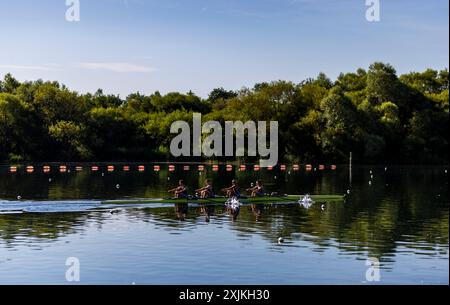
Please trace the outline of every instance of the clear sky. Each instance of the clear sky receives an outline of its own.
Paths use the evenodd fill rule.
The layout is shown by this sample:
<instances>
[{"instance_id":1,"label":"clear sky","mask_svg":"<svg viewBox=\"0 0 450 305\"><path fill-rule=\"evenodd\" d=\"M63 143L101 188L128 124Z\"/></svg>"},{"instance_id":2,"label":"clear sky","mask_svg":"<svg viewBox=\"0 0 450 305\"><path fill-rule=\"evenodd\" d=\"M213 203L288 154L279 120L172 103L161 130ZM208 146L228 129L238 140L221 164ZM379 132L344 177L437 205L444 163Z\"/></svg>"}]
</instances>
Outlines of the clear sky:
<instances>
[{"instance_id":1,"label":"clear sky","mask_svg":"<svg viewBox=\"0 0 450 305\"><path fill-rule=\"evenodd\" d=\"M158 90L164 93L172 91L186 92L190 90L204 97L214 88L239 89L243 86L252 86L257 82L282 79L297 82L324 72L333 79L341 72L350 72L376 61L389 62L401 73L429 68L440 69L448 67L449 55L449 0L381 0L381 22L369 23L365 18L366 0L81 0L80 22L66 22L66 0L0 0L0 77L9 71L20 80L57 80L80 92L93 92L98 88L103 88L105 92L124 96L137 91L148 94Z\"/></svg>"}]
</instances>

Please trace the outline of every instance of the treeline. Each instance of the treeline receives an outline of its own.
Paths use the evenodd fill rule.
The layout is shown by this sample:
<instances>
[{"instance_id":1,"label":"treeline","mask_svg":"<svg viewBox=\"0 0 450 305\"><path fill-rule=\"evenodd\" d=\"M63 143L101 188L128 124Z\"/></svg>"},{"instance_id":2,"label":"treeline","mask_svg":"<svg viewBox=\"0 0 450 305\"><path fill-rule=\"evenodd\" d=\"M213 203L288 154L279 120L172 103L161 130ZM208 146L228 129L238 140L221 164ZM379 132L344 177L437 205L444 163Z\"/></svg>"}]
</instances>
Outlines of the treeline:
<instances>
[{"instance_id":1,"label":"treeline","mask_svg":"<svg viewBox=\"0 0 450 305\"><path fill-rule=\"evenodd\" d=\"M448 163L449 105L448 87L449 81L448 69L437 71L429 69L423 72L415 72L399 76L390 64L374 63L366 70L360 69L352 73L343 73L333 82L323 73L297 84L285 81L257 84L252 88L244 88L238 91L229 91L219 88L212 91L207 99L203 99L190 92L185 94L174 92L163 95L158 92L148 95L133 93L123 99L118 96L105 94L100 89L94 94L79 94L56 82L45 82L41 80L21 83L8 73L0 83L0 161L75 161L166 160L171 158L168 148L174 135L170 133L170 125L177 120L191 121L193 112L203 113L203 120L233 121L260 120L279 120L279 156L284 161L313 162L346 162L351 150L356 163Z\"/></svg>"}]
</instances>

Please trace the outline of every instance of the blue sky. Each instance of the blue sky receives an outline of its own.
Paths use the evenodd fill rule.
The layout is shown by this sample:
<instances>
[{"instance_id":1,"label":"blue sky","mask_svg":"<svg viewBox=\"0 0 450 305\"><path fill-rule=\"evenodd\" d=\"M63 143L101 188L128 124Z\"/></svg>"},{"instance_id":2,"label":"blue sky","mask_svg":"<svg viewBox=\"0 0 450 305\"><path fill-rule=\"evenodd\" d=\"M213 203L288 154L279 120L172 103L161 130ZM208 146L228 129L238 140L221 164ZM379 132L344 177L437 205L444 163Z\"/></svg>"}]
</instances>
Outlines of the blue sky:
<instances>
[{"instance_id":1,"label":"blue sky","mask_svg":"<svg viewBox=\"0 0 450 305\"><path fill-rule=\"evenodd\" d=\"M448 67L449 49L449 2L445 0L417 1L381 0L381 21L376 23L367 22L365 0L81 0L81 22L70 23L65 20L66 7L65 0L0 0L0 75L10 72L20 80L57 80L80 92L93 92L98 88L103 88L105 92L123 96L138 91L148 94L158 90L164 93L172 91L186 92L190 90L204 97L214 88L221 87L233 90L259 82L282 79L297 82L324 72L333 79L341 72L350 72L376 61L390 62L401 73L424 70L429 67L439 69Z\"/></svg>"}]
</instances>

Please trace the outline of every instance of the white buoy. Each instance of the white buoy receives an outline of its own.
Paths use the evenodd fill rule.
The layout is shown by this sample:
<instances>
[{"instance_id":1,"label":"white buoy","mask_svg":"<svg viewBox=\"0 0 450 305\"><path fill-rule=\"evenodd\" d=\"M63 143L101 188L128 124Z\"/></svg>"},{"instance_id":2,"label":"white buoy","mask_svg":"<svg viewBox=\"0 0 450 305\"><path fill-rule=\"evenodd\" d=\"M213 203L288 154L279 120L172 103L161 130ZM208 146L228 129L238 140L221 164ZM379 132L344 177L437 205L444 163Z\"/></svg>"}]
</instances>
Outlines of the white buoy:
<instances>
[{"instance_id":1,"label":"white buoy","mask_svg":"<svg viewBox=\"0 0 450 305\"><path fill-rule=\"evenodd\" d=\"M170 181L170 177L168 177L167 180Z\"/></svg>"},{"instance_id":2,"label":"white buoy","mask_svg":"<svg viewBox=\"0 0 450 305\"><path fill-rule=\"evenodd\" d=\"M372 185L372 181L369 181L369 185Z\"/></svg>"},{"instance_id":3,"label":"white buoy","mask_svg":"<svg viewBox=\"0 0 450 305\"><path fill-rule=\"evenodd\" d=\"M388 168L386 167L384 168L385 172L386 172Z\"/></svg>"},{"instance_id":4,"label":"white buoy","mask_svg":"<svg viewBox=\"0 0 450 305\"><path fill-rule=\"evenodd\" d=\"M47 180L50 182L52 182L52 179L50 178Z\"/></svg>"},{"instance_id":5,"label":"white buoy","mask_svg":"<svg viewBox=\"0 0 450 305\"><path fill-rule=\"evenodd\" d=\"M277 176L274 176L275 181L277 178Z\"/></svg>"},{"instance_id":6,"label":"white buoy","mask_svg":"<svg viewBox=\"0 0 450 305\"><path fill-rule=\"evenodd\" d=\"M371 169L369 172L371 175L373 173Z\"/></svg>"},{"instance_id":7,"label":"white buoy","mask_svg":"<svg viewBox=\"0 0 450 305\"><path fill-rule=\"evenodd\" d=\"M278 240L278 244L280 244L284 242L284 239L281 237L279 237Z\"/></svg>"},{"instance_id":8,"label":"white buoy","mask_svg":"<svg viewBox=\"0 0 450 305\"><path fill-rule=\"evenodd\" d=\"M324 211L325 209L325 205L323 203L321 206L321 210Z\"/></svg>"},{"instance_id":9,"label":"white buoy","mask_svg":"<svg viewBox=\"0 0 450 305\"><path fill-rule=\"evenodd\" d=\"M104 177L105 175L103 172L101 176Z\"/></svg>"},{"instance_id":10,"label":"white buoy","mask_svg":"<svg viewBox=\"0 0 450 305\"><path fill-rule=\"evenodd\" d=\"M22 197L20 195L16 197L18 198L16 199L21 200Z\"/></svg>"},{"instance_id":11,"label":"white buoy","mask_svg":"<svg viewBox=\"0 0 450 305\"><path fill-rule=\"evenodd\" d=\"M120 189L120 184L117 184L116 187L116 189Z\"/></svg>"},{"instance_id":12,"label":"white buoy","mask_svg":"<svg viewBox=\"0 0 450 305\"><path fill-rule=\"evenodd\" d=\"M372 179L375 177L372 175L369 177Z\"/></svg>"},{"instance_id":13,"label":"white buoy","mask_svg":"<svg viewBox=\"0 0 450 305\"><path fill-rule=\"evenodd\" d=\"M351 192L349 188L347 191L348 196L349 195L350 195Z\"/></svg>"}]
</instances>

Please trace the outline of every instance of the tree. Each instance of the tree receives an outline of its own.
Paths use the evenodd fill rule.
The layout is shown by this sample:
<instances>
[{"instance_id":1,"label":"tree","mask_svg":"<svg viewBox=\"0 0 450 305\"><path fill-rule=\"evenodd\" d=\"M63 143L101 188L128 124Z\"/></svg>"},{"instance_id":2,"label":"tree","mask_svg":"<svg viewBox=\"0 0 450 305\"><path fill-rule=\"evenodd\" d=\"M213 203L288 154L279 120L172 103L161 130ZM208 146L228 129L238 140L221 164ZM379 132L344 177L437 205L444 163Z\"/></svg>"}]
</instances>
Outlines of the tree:
<instances>
[{"instance_id":1,"label":"tree","mask_svg":"<svg viewBox=\"0 0 450 305\"><path fill-rule=\"evenodd\" d=\"M374 105L377 105L387 101L393 101L398 102L397 98L399 97L399 82L396 73L395 69L390 65L377 62L369 66L367 77L367 96L370 103Z\"/></svg>"},{"instance_id":2,"label":"tree","mask_svg":"<svg viewBox=\"0 0 450 305\"><path fill-rule=\"evenodd\" d=\"M346 97L341 87L334 87L331 91L328 97L321 101L321 109L323 112L323 118L325 123L324 128L321 133L322 147L327 157L333 160L338 159L344 159L347 157L350 150L355 150L361 140L362 132L359 127L358 120L359 115L356 108L348 97Z\"/></svg>"},{"instance_id":3,"label":"tree","mask_svg":"<svg viewBox=\"0 0 450 305\"><path fill-rule=\"evenodd\" d=\"M337 83L344 91L348 92L352 92L364 90L366 88L367 80L367 74L365 70L363 69L357 69L359 70L355 73L348 73L344 74L342 73L338 76Z\"/></svg>"},{"instance_id":4,"label":"tree","mask_svg":"<svg viewBox=\"0 0 450 305\"><path fill-rule=\"evenodd\" d=\"M384 102L375 108L378 113L379 117L380 126L385 127L385 135L391 137L396 137L393 135L397 135L401 134L401 130L402 126L398 115L399 113L399 109L397 105L391 102Z\"/></svg>"},{"instance_id":5,"label":"tree","mask_svg":"<svg viewBox=\"0 0 450 305\"><path fill-rule=\"evenodd\" d=\"M318 76L314 82L315 83L320 86L327 89L331 89L333 85L332 81L327 77L325 73L321 72L320 72Z\"/></svg>"},{"instance_id":6,"label":"tree","mask_svg":"<svg viewBox=\"0 0 450 305\"><path fill-rule=\"evenodd\" d=\"M60 144L60 149L56 151L58 155L54 157L62 160L89 160L93 155L91 151L87 148L83 142L85 130L85 127L74 122L68 121L59 121L52 125L48 128L50 137Z\"/></svg>"},{"instance_id":7,"label":"tree","mask_svg":"<svg viewBox=\"0 0 450 305\"><path fill-rule=\"evenodd\" d=\"M355 162L416 162L448 162L449 105L448 90L448 69L439 71L430 69L420 72L413 72L397 77L395 69L391 65L383 63L373 63L367 71L363 69L342 74L334 82L322 73L316 77L297 83L282 80L259 83L250 88L244 87L237 92L216 88L205 101L191 91L185 94L177 92L162 94L157 91L149 96L138 92L129 94L124 101L119 96L106 94L100 89L93 94L80 94L55 81L51 82L43 80L20 82L8 73L0 83L0 160L29 160L33 161L50 160L147 160L172 158L168 149L173 136L169 131L172 123L177 120L191 121L193 112L202 112L204 121L211 120L220 121L279 121L279 153L285 161L294 160L305 162L345 162L352 150Z\"/></svg>"},{"instance_id":8,"label":"tree","mask_svg":"<svg viewBox=\"0 0 450 305\"><path fill-rule=\"evenodd\" d=\"M439 72L432 69L428 69L423 72L412 72L408 74L403 75L399 78L402 82L415 89L425 94L435 94L447 89L448 89L448 70L443 70Z\"/></svg>"},{"instance_id":9,"label":"tree","mask_svg":"<svg viewBox=\"0 0 450 305\"><path fill-rule=\"evenodd\" d=\"M87 149L91 150L94 155L104 160L108 160L133 158L138 151L142 148L148 147L149 143L145 143L143 135L140 128L136 123L136 121L121 108L105 108L99 107L90 110L86 126L86 133L88 137L88 142Z\"/></svg>"},{"instance_id":10,"label":"tree","mask_svg":"<svg viewBox=\"0 0 450 305\"><path fill-rule=\"evenodd\" d=\"M0 93L0 157L6 158L10 154L22 156L24 158L35 158L39 156L44 148L42 144L45 143L45 137L41 127L29 106L12 94Z\"/></svg>"},{"instance_id":11,"label":"tree","mask_svg":"<svg viewBox=\"0 0 450 305\"><path fill-rule=\"evenodd\" d=\"M1 82L0 87L1 91L0 92L10 93L14 93L15 89L19 87L20 83L9 73L5 75L4 78L3 82Z\"/></svg>"},{"instance_id":12,"label":"tree","mask_svg":"<svg viewBox=\"0 0 450 305\"><path fill-rule=\"evenodd\" d=\"M92 99L92 101L95 107L101 107L105 108L112 107L119 107L124 104L124 101L117 95L106 95L104 94L102 89L98 89L94 95Z\"/></svg>"},{"instance_id":13,"label":"tree","mask_svg":"<svg viewBox=\"0 0 450 305\"><path fill-rule=\"evenodd\" d=\"M152 97L143 95L138 92L137 93L131 94L127 97L124 104L127 108L128 109L133 111L137 113L140 112L150 113L156 110L156 108L152 103Z\"/></svg>"},{"instance_id":14,"label":"tree","mask_svg":"<svg viewBox=\"0 0 450 305\"><path fill-rule=\"evenodd\" d=\"M222 88L217 88L212 90L209 95L208 100L209 102L214 103L218 101L219 100L227 100L232 98L237 97L237 93L233 91L228 91L221 87Z\"/></svg>"}]
</instances>

